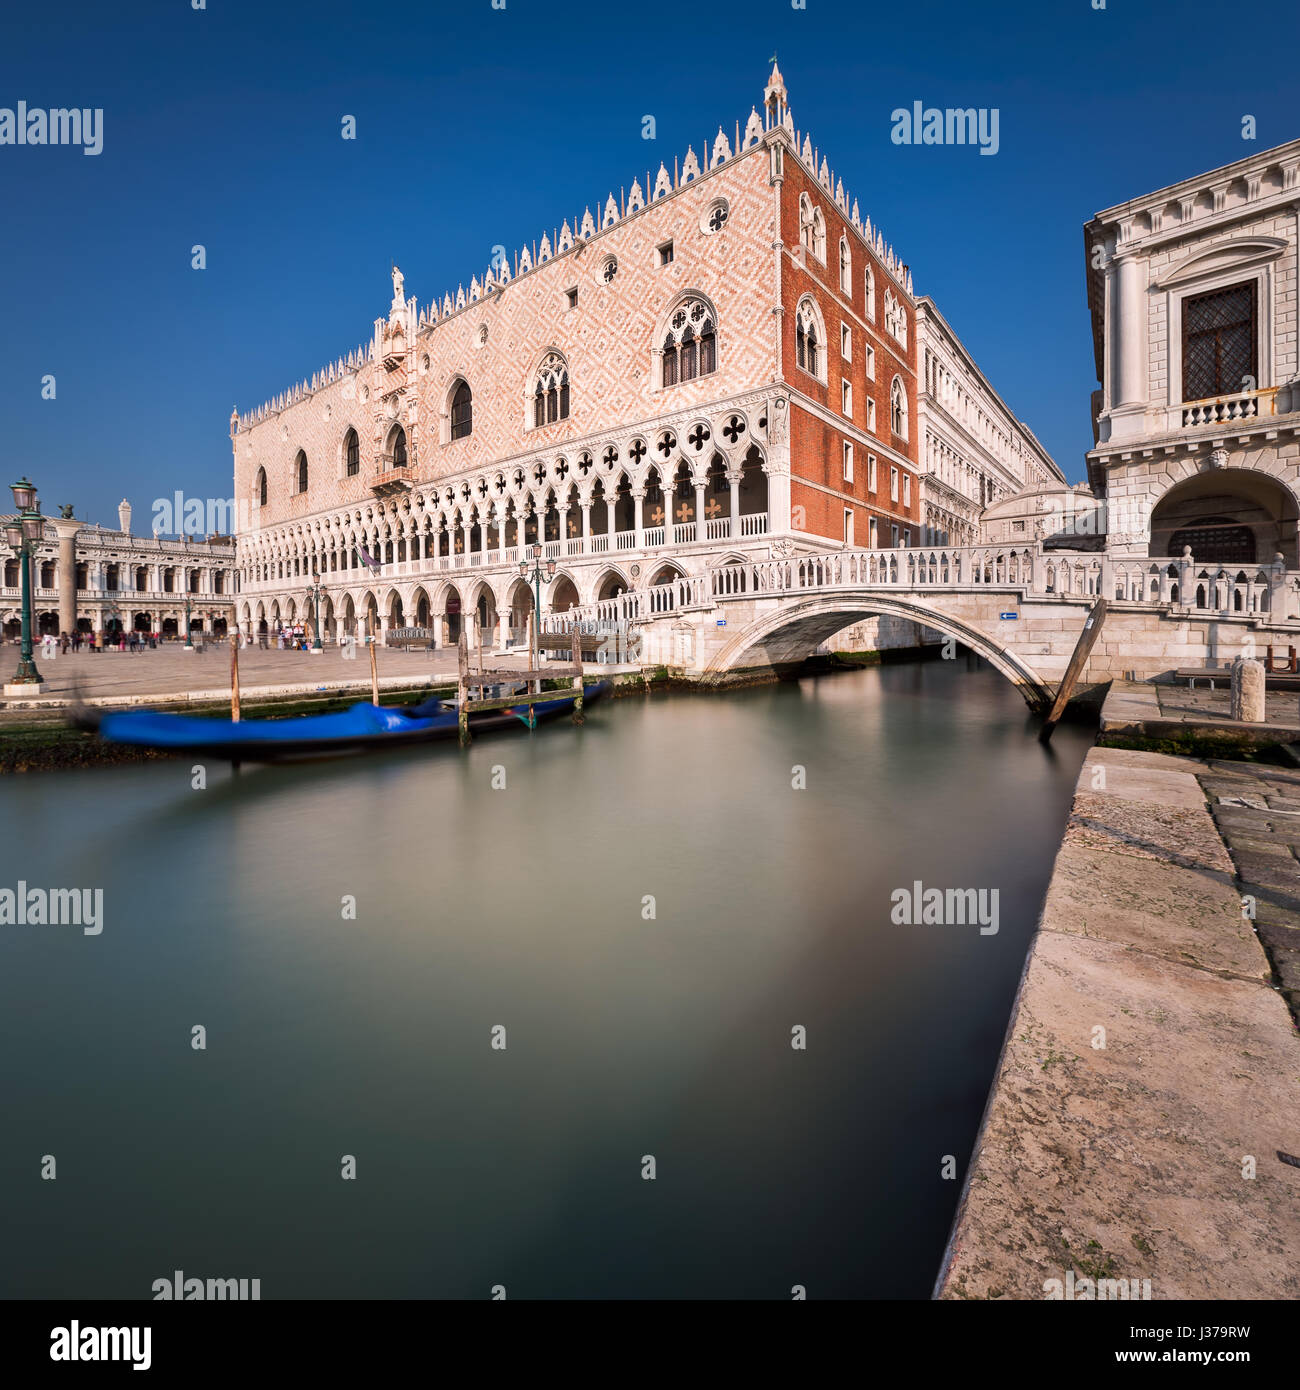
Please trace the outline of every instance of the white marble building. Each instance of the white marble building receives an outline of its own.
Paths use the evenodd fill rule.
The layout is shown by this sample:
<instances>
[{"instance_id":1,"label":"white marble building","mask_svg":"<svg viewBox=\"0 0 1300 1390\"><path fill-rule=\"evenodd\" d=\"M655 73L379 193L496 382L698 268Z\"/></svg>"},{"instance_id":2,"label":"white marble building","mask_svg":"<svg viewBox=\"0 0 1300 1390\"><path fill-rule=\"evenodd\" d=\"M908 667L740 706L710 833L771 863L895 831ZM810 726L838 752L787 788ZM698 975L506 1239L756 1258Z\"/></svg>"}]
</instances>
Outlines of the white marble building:
<instances>
[{"instance_id":1,"label":"white marble building","mask_svg":"<svg viewBox=\"0 0 1300 1390\"><path fill-rule=\"evenodd\" d=\"M1098 214L1085 226L1088 289L1100 390L1094 393L1094 441L1087 464L1094 491L1106 501L1109 552L1116 557L1191 555L1206 566L1267 566L1280 554L1289 570L1297 568L1297 525L1300 513L1300 362L1297 347L1297 263L1300 256L1300 139L1119 204Z\"/></svg>"},{"instance_id":2,"label":"white marble building","mask_svg":"<svg viewBox=\"0 0 1300 1390\"><path fill-rule=\"evenodd\" d=\"M1002 400L930 298L923 296L917 300L918 365L918 408L920 443L921 541L925 544L971 545L981 540L980 521L986 508L1024 490L1066 485L1063 473L1032 432Z\"/></svg>"},{"instance_id":3,"label":"white marble building","mask_svg":"<svg viewBox=\"0 0 1300 1390\"><path fill-rule=\"evenodd\" d=\"M185 631L187 604L190 627L194 635L222 636L233 616L236 585L235 544L232 537L164 539L131 534L131 505L124 500L120 505L117 530L71 518L48 518L32 566L34 630L35 634L153 632L175 637ZM16 638L21 628L20 560L7 551L0 594L0 629L6 638Z\"/></svg>"}]
</instances>

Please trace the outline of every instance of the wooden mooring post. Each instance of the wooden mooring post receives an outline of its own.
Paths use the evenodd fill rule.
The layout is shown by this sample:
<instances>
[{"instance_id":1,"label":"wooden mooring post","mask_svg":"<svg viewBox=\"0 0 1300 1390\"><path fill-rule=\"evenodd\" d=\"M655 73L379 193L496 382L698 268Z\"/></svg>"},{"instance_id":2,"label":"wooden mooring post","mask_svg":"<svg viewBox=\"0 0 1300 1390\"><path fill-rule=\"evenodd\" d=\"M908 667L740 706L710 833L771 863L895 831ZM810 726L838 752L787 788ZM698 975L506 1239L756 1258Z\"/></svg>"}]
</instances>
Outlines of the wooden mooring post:
<instances>
[{"instance_id":1,"label":"wooden mooring post","mask_svg":"<svg viewBox=\"0 0 1300 1390\"><path fill-rule=\"evenodd\" d=\"M466 748L471 742L468 722L469 704L468 657L466 637L463 627L457 642L458 662L458 679L457 700L459 745Z\"/></svg>"},{"instance_id":2,"label":"wooden mooring post","mask_svg":"<svg viewBox=\"0 0 1300 1390\"><path fill-rule=\"evenodd\" d=\"M1100 633L1108 607L1107 599L1103 597L1097 599L1086 620L1060 685L1047 719L1039 734L1040 741L1045 744L1049 742L1053 731L1073 694L1076 685L1086 665L1090 653Z\"/></svg>"},{"instance_id":3,"label":"wooden mooring post","mask_svg":"<svg viewBox=\"0 0 1300 1390\"><path fill-rule=\"evenodd\" d=\"M549 641L541 644L563 651L567 648L572 651L572 664L556 662L547 669L540 666L540 654L529 668L491 667L484 662L481 649L476 671L469 657L466 634L463 630L457 645L458 659L457 701L459 738L462 746L470 744L469 714L505 709L517 715L527 709L526 725L531 729L536 727L535 706L546 698L542 690L544 680L551 677L558 682L567 677L571 679L573 692L573 721L578 724L584 723L583 672L580 634L576 628L567 639L564 634L545 634ZM526 691L520 695L484 697L483 693L489 686L514 684L523 681Z\"/></svg>"},{"instance_id":4,"label":"wooden mooring post","mask_svg":"<svg viewBox=\"0 0 1300 1390\"><path fill-rule=\"evenodd\" d=\"M238 663L239 635L237 630L230 635L231 659L231 722L239 722L241 718L241 700ZM238 760L231 760L232 774L239 774L242 766Z\"/></svg>"},{"instance_id":5,"label":"wooden mooring post","mask_svg":"<svg viewBox=\"0 0 1300 1390\"><path fill-rule=\"evenodd\" d=\"M583 704L584 688L583 662L578 622L574 622L572 633L572 662L577 673L574 677L573 684L575 695L572 718L575 725L582 725L585 721Z\"/></svg>"},{"instance_id":6,"label":"wooden mooring post","mask_svg":"<svg viewBox=\"0 0 1300 1390\"><path fill-rule=\"evenodd\" d=\"M372 702L375 706L379 706L379 690L377 668L377 660L375 648L375 639L373 634L368 634L368 640L372 694Z\"/></svg>"},{"instance_id":7,"label":"wooden mooring post","mask_svg":"<svg viewBox=\"0 0 1300 1390\"><path fill-rule=\"evenodd\" d=\"M239 637L237 632L230 636L231 660L231 716L232 722L239 722L241 717L241 703L238 656L239 644Z\"/></svg>"}]
</instances>

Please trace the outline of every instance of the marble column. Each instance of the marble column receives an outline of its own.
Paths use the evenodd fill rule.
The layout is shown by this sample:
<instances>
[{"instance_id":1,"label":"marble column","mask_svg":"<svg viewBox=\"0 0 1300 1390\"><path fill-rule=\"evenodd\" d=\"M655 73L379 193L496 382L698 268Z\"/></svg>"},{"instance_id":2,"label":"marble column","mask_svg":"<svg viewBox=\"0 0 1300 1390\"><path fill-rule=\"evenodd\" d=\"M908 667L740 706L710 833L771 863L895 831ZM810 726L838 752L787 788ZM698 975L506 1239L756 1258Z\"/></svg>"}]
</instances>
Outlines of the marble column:
<instances>
[{"instance_id":1,"label":"marble column","mask_svg":"<svg viewBox=\"0 0 1300 1390\"><path fill-rule=\"evenodd\" d=\"M76 631L77 605L75 537L82 524L78 521L58 519L51 522L58 534L57 581L60 631L70 635ZM39 569L35 575L39 579Z\"/></svg>"}]
</instances>

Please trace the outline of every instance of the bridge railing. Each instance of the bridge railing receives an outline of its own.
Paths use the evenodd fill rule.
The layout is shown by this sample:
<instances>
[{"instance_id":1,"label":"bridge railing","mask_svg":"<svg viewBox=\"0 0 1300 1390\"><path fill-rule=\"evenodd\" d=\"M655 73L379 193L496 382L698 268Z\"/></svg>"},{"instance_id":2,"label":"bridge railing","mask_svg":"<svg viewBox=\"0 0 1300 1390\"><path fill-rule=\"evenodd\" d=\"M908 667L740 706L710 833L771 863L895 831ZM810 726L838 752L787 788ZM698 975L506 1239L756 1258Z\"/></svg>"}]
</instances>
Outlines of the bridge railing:
<instances>
[{"instance_id":1,"label":"bridge railing","mask_svg":"<svg viewBox=\"0 0 1300 1390\"><path fill-rule=\"evenodd\" d=\"M720 565L704 572L553 616L557 619L587 618L615 622L647 621L674 611L708 608L731 599L862 586L911 592L996 589L1044 599L1107 598L1116 602L1168 607L1188 612L1227 615L1268 615L1276 620L1300 618L1300 574L1279 565L1198 564L1187 557L1114 558L1107 555L1044 551L1039 547L973 546L850 550Z\"/></svg>"}]
</instances>

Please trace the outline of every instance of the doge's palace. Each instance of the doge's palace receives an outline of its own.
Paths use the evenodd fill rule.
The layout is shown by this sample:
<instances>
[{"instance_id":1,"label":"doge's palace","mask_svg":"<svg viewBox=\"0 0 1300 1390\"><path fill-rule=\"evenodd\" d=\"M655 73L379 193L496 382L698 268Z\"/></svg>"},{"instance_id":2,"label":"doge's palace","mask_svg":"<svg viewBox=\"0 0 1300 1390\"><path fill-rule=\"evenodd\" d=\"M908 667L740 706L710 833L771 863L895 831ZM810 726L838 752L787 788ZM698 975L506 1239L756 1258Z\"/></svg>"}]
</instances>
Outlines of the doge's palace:
<instances>
[{"instance_id":1,"label":"doge's palace","mask_svg":"<svg viewBox=\"0 0 1300 1390\"><path fill-rule=\"evenodd\" d=\"M627 193L584 211L435 301L420 303L394 267L391 303L363 344L265 405L230 417L237 515L248 519L238 539L238 620L246 633L305 618L320 580L322 636L423 628L439 646L459 638L505 646L519 637L535 601L518 563L537 544L558 572L542 588L546 613L701 574L709 565L859 545L909 547L922 539L917 312L910 271L793 118L782 76L774 65L759 107L707 145L634 178Z\"/></svg>"}]
</instances>

